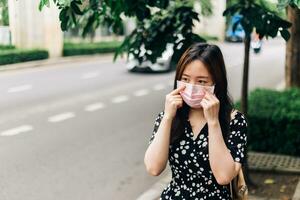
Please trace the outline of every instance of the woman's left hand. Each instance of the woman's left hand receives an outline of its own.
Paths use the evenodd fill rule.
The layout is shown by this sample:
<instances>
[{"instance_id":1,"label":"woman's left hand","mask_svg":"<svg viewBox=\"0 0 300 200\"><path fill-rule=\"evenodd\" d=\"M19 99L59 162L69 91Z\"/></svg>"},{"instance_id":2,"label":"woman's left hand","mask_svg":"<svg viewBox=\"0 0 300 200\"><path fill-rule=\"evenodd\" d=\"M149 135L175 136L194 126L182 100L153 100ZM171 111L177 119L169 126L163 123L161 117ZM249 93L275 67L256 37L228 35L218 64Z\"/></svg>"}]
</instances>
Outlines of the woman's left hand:
<instances>
[{"instance_id":1,"label":"woman's left hand","mask_svg":"<svg viewBox=\"0 0 300 200\"><path fill-rule=\"evenodd\" d=\"M206 91L205 95L200 104L203 108L204 116L207 121L208 124L213 123L217 123L219 119L219 113L220 103L217 97L213 94L208 91Z\"/></svg>"}]
</instances>

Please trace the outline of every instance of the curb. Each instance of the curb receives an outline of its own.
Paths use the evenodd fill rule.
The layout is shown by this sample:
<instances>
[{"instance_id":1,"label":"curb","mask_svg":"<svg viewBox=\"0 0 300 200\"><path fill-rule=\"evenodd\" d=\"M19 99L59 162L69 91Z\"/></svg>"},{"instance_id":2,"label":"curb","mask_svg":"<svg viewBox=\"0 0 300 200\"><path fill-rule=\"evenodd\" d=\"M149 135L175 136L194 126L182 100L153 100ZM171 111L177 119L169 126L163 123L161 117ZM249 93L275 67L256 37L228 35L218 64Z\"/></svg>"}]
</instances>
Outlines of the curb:
<instances>
[{"instance_id":1,"label":"curb","mask_svg":"<svg viewBox=\"0 0 300 200\"><path fill-rule=\"evenodd\" d=\"M299 184L297 184L294 195L293 196L292 200L300 200L300 177L298 183Z\"/></svg>"},{"instance_id":2,"label":"curb","mask_svg":"<svg viewBox=\"0 0 300 200\"><path fill-rule=\"evenodd\" d=\"M113 58L114 54L112 53L107 53L105 54L83 55L77 56L70 56L66 57L52 58L41 60L31 61L19 63L3 65L0 65L0 72L6 71L10 71L24 69L37 67L41 67L45 66L62 64L76 62L80 62L91 61L95 60L104 59L108 61L113 61ZM117 59L125 59L121 57L120 57Z\"/></svg>"}]
</instances>

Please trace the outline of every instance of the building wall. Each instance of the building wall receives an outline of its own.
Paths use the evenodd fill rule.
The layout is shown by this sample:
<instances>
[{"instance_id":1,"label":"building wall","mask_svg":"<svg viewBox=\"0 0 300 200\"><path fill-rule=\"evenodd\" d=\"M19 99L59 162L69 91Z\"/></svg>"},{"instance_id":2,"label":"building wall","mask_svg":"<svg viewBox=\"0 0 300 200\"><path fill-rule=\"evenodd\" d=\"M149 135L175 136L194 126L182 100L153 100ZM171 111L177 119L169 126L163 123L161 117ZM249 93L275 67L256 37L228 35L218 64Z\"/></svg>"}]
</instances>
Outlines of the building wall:
<instances>
[{"instance_id":1,"label":"building wall","mask_svg":"<svg viewBox=\"0 0 300 200\"><path fill-rule=\"evenodd\" d=\"M40 12L38 8L39 1L35 0L25 1L8 0L9 10L9 21L11 34L12 44L19 48L41 48L49 50L50 57L56 57L61 56L62 52L63 42L63 35L60 27L59 16L58 18L59 12L55 5L51 4L50 8L46 7Z\"/></svg>"},{"instance_id":2,"label":"building wall","mask_svg":"<svg viewBox=\"0 0 300 200\"><path fill-rule=\"evenodd\" d=\"M223 41L225 37L225 25L226 21L224 16L222 16L223 12L226 8L226 0L211 0L211 1L213 8L213 12L212 16L205 16L199 15L200 20L200 24L199 22L195 22L195 26L193 31L196 33L204 35L214 36L218 37L219 40ZM200 3L196 1L194 5L195 11L199 13L201 13L201 8Z\"/></svg>"}]
</instances>

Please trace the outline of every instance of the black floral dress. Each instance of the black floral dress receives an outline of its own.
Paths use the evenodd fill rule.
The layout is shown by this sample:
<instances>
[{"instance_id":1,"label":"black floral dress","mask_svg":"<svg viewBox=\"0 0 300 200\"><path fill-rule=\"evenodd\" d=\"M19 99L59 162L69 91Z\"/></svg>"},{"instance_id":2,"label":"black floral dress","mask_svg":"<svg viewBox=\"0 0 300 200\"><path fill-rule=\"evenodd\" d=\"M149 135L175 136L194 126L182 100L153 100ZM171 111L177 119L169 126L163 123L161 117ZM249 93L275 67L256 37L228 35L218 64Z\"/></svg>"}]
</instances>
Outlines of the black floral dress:
<instances>
[{"instance_id":1,"label":"black floral dress","mask_svg":"<svg viewBox=\"0 0 300 200\"><path fill-rule=\"evenodd\" d=\"M160 196L160 200L197 200L214 199L231 200L230 193L227 187L218 184L213 174L209 164L208 145L208 127L207 122L195 139L193 139L193 132L189 120L187 120L184 127L185 131L181 138L171 145L169 147L169 158L168 156L169 163L172 173L172 180L163 191ZM230 133L228 139L228 148L235 162L243 163L245 157L244 153L245 146L247 142L247 123L243 114L237 111L230 123ZM162 111L155 120L154 129L149 142L149 146L154 138L164 113Z\"/></svg>"}]
</instances>

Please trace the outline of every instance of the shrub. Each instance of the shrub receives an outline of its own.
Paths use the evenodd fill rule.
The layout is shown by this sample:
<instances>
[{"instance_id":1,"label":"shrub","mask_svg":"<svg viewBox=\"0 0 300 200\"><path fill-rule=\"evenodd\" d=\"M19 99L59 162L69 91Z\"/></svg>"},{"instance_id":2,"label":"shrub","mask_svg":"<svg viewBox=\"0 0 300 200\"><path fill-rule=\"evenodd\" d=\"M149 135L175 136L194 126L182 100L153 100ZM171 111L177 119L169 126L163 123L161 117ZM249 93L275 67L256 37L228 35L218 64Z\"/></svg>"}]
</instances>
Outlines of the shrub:
<instances>
[{"instance_id":1,"label":"shrub","mask_svg":"<svg viewBox=\"0 0 300 200\"><path fill-rule=\"evenodd\" d=\"M0 45L0 50L14 49L15 49L15 46L11 45Z\"/></svg>"},{"instance_id":2,"label":"shrub","mask_svg":"<svg viewBox=\"0 0 300 200\"><path fill-rule=\"evenodd\" d=\"M268 152L291 155L300 155L300 88L292 88L281 92L264 89L257 89L249 94L249 100L248 116L247 117L249 125L248 134L248 149L263 152ZM238 108L241 103L237 103Z\"/></svg>"},{"instance_id":3,"label":"shrub","mask_svg":"<svg viewBox=\"0 0 300 200\"><path fill-rule=\"evenodd\" d=\"M115 51L121 44L122 43L117 41L113 41L112 42L108 42L88 43L65 43L64 45L63 52L63 56L67 56L84 55L94 54L103 53L108 53L115 52Z\"/></svg>"},{"instance_id":4,"label":"shrub","mask_svg":"<svg viewBox=\"0 0 300 200\"><path fill-rule=\"evenodd\" d=\"M47 59L49 56L48 51L44 50L32 49L34 50L25 50L13 49L11 50L6 50L0 51L0 65L10 64L15 63L30 61L36 60Z\"/></svg>"}]
</instances>

